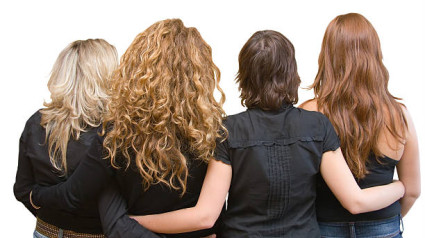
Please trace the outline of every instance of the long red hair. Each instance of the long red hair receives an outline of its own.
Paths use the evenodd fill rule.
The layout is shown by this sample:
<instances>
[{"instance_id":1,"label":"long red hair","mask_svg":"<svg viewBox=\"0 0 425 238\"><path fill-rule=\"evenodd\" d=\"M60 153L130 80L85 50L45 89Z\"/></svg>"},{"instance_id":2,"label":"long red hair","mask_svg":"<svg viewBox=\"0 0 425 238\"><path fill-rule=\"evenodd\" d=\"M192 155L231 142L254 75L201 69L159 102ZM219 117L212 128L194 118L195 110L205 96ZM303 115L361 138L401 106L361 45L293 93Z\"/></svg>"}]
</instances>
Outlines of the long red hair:
<instances>
[{"instance_id":1,"label":"long red hair","mask_svg":"<svg viewBox=\"0 0 425 238\"><path fill-rule=\"evenodd\" d=\"M382 61L382 55L379 38L371 23L362 15L354 13L350 13L345 15L341 15L332 20L326 29L319 58L319 68L313 85L315 96L319 110L329 118L340 138L342 151L353 174L358 178L363 178L367 172L366 167L367 159L372 151L378 158L384 155L378 148L378 139L381 133L385 129L402 144L404 140L407 124L402 109L402 104L396 101L401 99L393 96L388 90L389 74Z\"/></svg>"}]
</instances>

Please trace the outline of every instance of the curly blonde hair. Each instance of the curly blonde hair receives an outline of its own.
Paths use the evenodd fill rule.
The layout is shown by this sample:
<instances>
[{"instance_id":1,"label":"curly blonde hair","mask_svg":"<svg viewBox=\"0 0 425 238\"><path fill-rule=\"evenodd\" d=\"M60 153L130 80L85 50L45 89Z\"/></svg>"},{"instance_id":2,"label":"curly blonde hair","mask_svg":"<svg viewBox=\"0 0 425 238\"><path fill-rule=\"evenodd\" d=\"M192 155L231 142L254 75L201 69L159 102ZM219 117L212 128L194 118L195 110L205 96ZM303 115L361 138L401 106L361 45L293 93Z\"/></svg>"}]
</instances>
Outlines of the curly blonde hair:
<instances>
[{"instance_id":1,"label":"curly blonde hair","mask_svg":"<svg viewBox=\"0 0 425 238\"><path fill-rule=\"evenodd\" d=\"M176 190L181 189L181 194L185 194L189 162L184 154L189 153L194 155L200 160L207 162L213 155L216 144L216 139L226 136L227 132L222 124L223 110L222 105L226 97L218 84L220 79L220 72L212 59L212 49L202 38L196 28L186 28L180 19L168 19L156 23L138 35L121 58L120 66L115 73L111 99L104 125L105 137L104 144L113 167L118 168L124 166L128 168L133 160L143 180L144 189L148 189L152 184L163 183ZM216 88L220 92L221 98L219 104L214 98L213 93ZM117 156L124 159L117 161Z\"/></svg>"},{"instance_id":2,"label":"curly blonde hair","mask_svg":"<svg viewBox=\"0 0 425 238\"><path fill-rule=\"evenodd\" d=\"M112 73L118 65L118 56L115 47L111 45L103 39L89 39L84 41L80 40L70 43L59 55L53 67L48 84L48 88L51 93L51 102L44 102L45 108L40 110L42 115L40 124L46 129L46 139L50 160L53 166L67 176L67 165L66 154L68 142L71 136L74 140L78 140L81 132L84 132L87 127L96 127L100 125L102 121L108 99L108 94L107 90Z\"/></svg>"}]
</instances>

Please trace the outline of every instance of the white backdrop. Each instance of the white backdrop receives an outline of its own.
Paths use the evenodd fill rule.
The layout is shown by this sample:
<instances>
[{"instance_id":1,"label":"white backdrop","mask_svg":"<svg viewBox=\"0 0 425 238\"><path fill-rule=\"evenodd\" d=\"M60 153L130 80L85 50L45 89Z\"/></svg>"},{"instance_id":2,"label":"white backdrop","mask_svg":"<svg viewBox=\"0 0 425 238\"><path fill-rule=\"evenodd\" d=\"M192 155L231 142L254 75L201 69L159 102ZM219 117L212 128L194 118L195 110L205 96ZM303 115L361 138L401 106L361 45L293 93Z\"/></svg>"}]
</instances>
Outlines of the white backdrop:
<instances>
[{"instance_id":1,"label":"white backdrop","mask_svg":"<svg viewBox=\"0 0 425 238\"><path fill-rule=\"evenodd\" d=\"M0 172L1 197L0 208L3 213L0 219L1 233L15 237L31 237L35 224L35 219L22 204L15 200L12 189L17 168L18 142L26 120L41 106L44 100L49 100L49 93L46 86L51 68L59 53L67 44L77 39L102 38L116 46L119 54L122 55L136 35L158 20L169 18L181 18L186 26L197 27L204 38L212 47L215 61L222 73L221 85L228 97L224 107L228 115L244 110L240 105L237 87L234 80L237 70L237 56L242 46L253 33L258 30L270 29L279 31L289 38L295 46L298 65L303 87L310 85L315 77L320 46L326 26L335 16L351 12L361 13L374 25L380 37L386 66L390 73L390 91L396 96L403 98L413 117L419 137L420 149L425 148L425 99L424 95L425 67L425 6L423 1L364 0L350 1L337 0L307 1L204 1L90 1L84 0L62 1L55 0L33 1L14 0L0 2L0 29L1 105L2 111L1 116L2 134L0 146L2 152ZM404 219L405 230L404 237L423 237L423 226L425 219L424 194ZM312 92L300 88L300 103L312 97ZM423 161L421 171L425 171Z\"/></svg>"}]
</instances>

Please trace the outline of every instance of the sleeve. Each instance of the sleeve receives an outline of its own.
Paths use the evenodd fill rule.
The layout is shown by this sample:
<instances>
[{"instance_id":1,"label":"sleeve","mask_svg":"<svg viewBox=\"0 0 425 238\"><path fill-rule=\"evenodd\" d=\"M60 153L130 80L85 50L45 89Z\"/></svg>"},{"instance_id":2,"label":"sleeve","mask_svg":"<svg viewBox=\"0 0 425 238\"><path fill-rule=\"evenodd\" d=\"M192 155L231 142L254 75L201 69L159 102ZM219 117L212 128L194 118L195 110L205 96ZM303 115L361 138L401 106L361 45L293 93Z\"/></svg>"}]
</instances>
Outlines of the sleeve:
<instances>
[{"instance_id":1,"label":"sleeve","mask_svg":"<svg viewBox=\"0 0 425 238\"><path fill-rule=\"evenodd\" d=\"M165 237L156 234L143 227L135 220L130 218L127 214L127 208L126 203L124 199L118 190L117 184L114 182L109 185L102 193L103 194L99 197L98 204L99 214L101 219L103 231L108 238L130 238L135 237L152 238L156 238Z\"/></svg>"},{"instance_id":2,"label":"sleeve","mask_svg":"<svg viewBox=\"0 0 425 238\"><path fill-rule=\"evenodd\" d=\"M325 133L324 138L323 153L327 152L328 151L334 151L340 147L340 142L339 138L336 133L333 126L327 117L323 115L322 118L322 119L324 126Z\"/></svg>"},{"instance_id":3,"label":"sleeve","mask_svg":"<svg viewBox=\"0 0 425 238\"><path fill-rule=\"evenodd\" d=\"M96 200L111 179L114 174L114 170L110 165L109 160L103 159L103 138L97 135L97 139L94 140L85 158L82 158L80 164L74 172L65 182L49 187L42 187L38 185L34 185L32 197L34 203L38 206L66 210L72 212L79 209L81 205L89 201Z\"/></svg>"},{"instance_id":4,"label":"sleeve","mask_svg":"<svg viewBox=\"0 0 425 238\"><path fill-rule=\"evenodd\" d=\"M20 138L19 145L18 167L14 187L14 194L17 200L23 203L28 210L35 216L36 214L36 209L34 209L30 203L29 196L32 187L36 184L33 172L33 168L30 159L27 155L26 142L28 131L27 124Z\"/></svg>"},{"instance_id":5,"label":"sleeve","mask_svg":"<svg viewBox=\"0 0 425 238\"><path fill-rule=\"evenodd\" d=\"M226 139L225 141L217 140L216 144L216 148L214 152L214 159L218 161L220 161L226 164L231 165L231 162L229 154L229 149L228 140Z\"/></svg>"}]
</instances>

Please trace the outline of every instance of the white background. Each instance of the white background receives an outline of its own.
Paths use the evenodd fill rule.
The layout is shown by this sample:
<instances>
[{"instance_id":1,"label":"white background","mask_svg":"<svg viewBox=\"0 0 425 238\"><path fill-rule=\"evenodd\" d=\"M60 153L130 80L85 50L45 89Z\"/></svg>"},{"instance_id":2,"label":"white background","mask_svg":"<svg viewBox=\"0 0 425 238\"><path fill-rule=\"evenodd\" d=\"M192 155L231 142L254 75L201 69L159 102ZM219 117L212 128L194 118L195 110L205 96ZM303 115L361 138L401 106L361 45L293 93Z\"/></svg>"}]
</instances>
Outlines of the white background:
<instances>
[{"instance_id":1,"label":"white background","mask_svg":"<svg viewBox=\"0 0 425 238\"><path fill-rule=\"evenodd\" d=\"M390 73L390 92L394 95L403 98L415 122L422 154L425 143L425 84L425 9L424 2L420 0L391 1L393 0L321 1L218 1L92 1L87 0L59 1L23 1L16 0L0 2L0 30L1 126L1 143L0 189L1 232L3 236L22 237L31 237L35 224L35 219L22 204L15 200L12 190L17 167L19 137L26 121L35 111L41 107L44 100L49 100L49 93L46 86L51 68L59 53L67 44L77 39L102 38L116 46L118 53L122 55L136 35L155 22L168 18L181 18L186 26L196 27L212 48L214 60L222 72L221 85L228 97L224 107L227 114L233 114L244 110L240 105L239 94L234 80L237 70L237 56L242 46L255 31L269 29L280 31L291 40L295 47L302 87L306 87L312 83L317 70L317 60L324 31L329 22L338 15L353 12L361 13L374 25L380 37L384 58L384 62ZM423 230L425 219L424 194L404 219L405 232L404 237L424 237ZM299 88L300 103L312 97L312 92ZM424 161L420 165L425 172Z\"/></svg>"}]
</instances>

